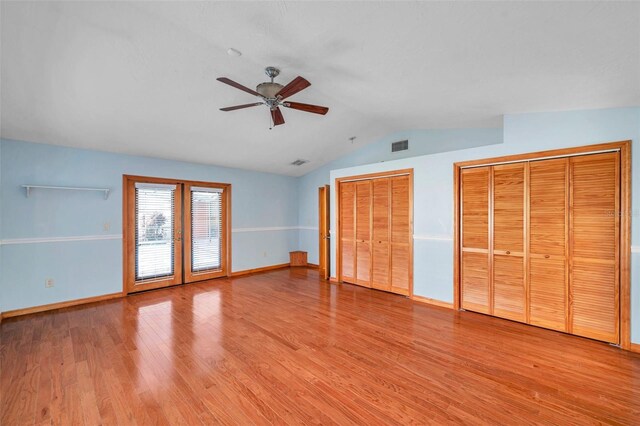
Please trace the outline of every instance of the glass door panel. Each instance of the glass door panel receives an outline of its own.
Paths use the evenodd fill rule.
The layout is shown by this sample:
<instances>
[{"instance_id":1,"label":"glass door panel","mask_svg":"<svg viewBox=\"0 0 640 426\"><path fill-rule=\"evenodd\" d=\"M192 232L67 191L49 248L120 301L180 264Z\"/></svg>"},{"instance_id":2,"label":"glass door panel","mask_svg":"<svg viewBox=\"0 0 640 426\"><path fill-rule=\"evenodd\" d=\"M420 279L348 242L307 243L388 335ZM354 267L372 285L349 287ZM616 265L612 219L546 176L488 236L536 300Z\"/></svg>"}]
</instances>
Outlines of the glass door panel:
<instances>
[{"instance_id":1,"label":"glass door panel","mask_svg":"<svg viewBox=\"0 0 640 426\"><path fill-rule=\"evenodd\" d=\"M200 186L185 184L185 221L189 223L185 228L185 282L191 282L213 278L226 275L226 269L224 260L226 256L224 240L226 242L225 211L225 199L226 195L223 188L212 185Z\"/></svg>"},{"instance_id":2,"label":"glass door panel","mask_svg":"<svg viewBox=\"0 0 640 426\"><path fill-rule=\"evenodd\" d=\"M181 215L182 186L178 183L161 183L153 181L129 181L126 186L129 199L127 203L128 226L125 230L127 271L125 279L128 292L133 292L168 286L182 283L182 224Z\"/></svg>"}]
</instances>

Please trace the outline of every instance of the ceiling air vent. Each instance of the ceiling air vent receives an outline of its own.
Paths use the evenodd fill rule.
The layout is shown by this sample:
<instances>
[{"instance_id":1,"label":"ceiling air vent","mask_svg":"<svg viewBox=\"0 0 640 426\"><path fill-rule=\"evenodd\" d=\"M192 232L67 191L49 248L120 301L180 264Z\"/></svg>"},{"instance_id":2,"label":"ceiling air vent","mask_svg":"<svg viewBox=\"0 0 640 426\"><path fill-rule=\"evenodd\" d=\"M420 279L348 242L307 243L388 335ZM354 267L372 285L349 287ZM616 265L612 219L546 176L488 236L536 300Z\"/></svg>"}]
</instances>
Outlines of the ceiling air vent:
<instances>
[{"instance_id":1,"label":"ceiling air vent","mask_svg":"<svg viewBox=\"0 0 640 426\"><path fill-rule=\"evenodd\" d=\"M300 166L306 163L308 163L308 160L298 159L289 164L296 166Z\"/></svg>"},{"instance_id":2,"label":"ceiling air vent","mask_svg":"<svg viewBox=\"0 0 640 426\"><path fill-rule=\"evenodd\" d=\"M391 151L393 152L397 152L401 151L408 150L408 140L401 140L403 141L398 141L391 144Z\"/></svg>"}]
</instances>

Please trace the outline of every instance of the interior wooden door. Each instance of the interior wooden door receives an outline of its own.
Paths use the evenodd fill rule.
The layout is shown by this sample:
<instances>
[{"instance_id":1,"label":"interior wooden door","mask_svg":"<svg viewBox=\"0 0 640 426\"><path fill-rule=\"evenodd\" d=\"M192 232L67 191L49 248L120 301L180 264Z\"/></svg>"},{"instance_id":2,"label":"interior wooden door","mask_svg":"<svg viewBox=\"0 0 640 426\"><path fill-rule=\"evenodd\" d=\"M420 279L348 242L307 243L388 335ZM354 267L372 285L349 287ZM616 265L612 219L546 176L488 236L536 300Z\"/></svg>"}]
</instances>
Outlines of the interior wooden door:
<instances>
[{"instance_id":1,"label":"interior wooden door","mask_svg":"<svg viewBox=\"0 0 640 426\"><path fill-rule=\"evenodd\" d=\"M525 190L527 163L515 163L493 166L493 201L492 205L493 221L493 263L492 268L493 276L492 285L493 307L493 315L500 317L525 322L526 318L525 265L525 209L526 205Z\"/></svg>"},{"instance_id":2,"label":"interior wooden door","mask_svg":"<svg viewBox=\"0 0 640 426\"><path fill-rule=\"evenodd\" d=\"M184 183L184 204L183 208L184 230L184 282L188 283L226 276L228 271L227 263L228 215L228 186L219 184L201 183Z\"/></svg>"},{"instance_id":3,"label":"interior wooden door","mask_svg":"<svg viewBox=\"0 0 640 426\"><path fill-rule=\"evenodd\" d=\"M371 287L371 246L372 224L372 180L356 181L356 233L355 237L356 241L356 284L368 287Z\"/></svg>"},{"instance_id":4,"label":"interior wooden door","mask_svg":"<svg viewBox=\"0 0 640 426\"><path fill-rule=\"evenodd\" d=\"M529 306L529 323L560 331L568 331L568 278L569 270L567 249L569 232L568 214L569 190L568 158L533 161L529 165Z\"/></svg>"},{"instance_id":5,"label":"interior wooden door","mask_svg":"<svg viewBox=\"0 0 640 426\"><path fill-rule=\"evenodd\" d=\"M324 186L319 188L318 195L319 232L319 274L321 278L326 280L329 279L330 273L330 249L329 245L330 239L329 225L330 221L329 216L330 200L329 193L330 195L329 185Z\"/></svg>"},{"instance_id":6,"label":"interior wooden door","mask_svg":"<svg viewBox=\"0 0 640 426\"><path fill-rule=\"evenodd\" d=\"M390 231L391 241L391 291L395 293L406 295L410 295L410 290L412 270L412 241L413 237L412 233L411 212L411 177L408 175L390 177L391 191Z\"/></svg>"},{"instance_id":7,"label":"interior wooden door","mask_svg":"<svg viewBox=\"0 0 640 426\"><path fill-rule=\"evenodd\" d=\"M147 178L125 178L124 221L124 257L125 265L124 272L125 290L130 293L175 285L183 283L182 230L182 186L180 182L165 179Z\"/></svg>"},{"instance_id":8,"label":"interior wooden door","mask_svg":"<svg viewBox=\"0 0 640 426\"><path fill-rule=\"evenodd\" d=\"M340 241L337 242L340 244L340 280L351 283L356 283L356 237L355 233L356 213L356 182L344 182L339 185L339 211Z\"/></svg>"},{"instance_id":9,"label":"interior wooden door","mask_svg":"<svg viewBox=\"0 0 640 426\"><path fill-rule=\"evenodd\" d=\"M569 323L571 332L578 335L615 343L619 343L619 220L620 187L619 152L574 157L570 159L570 228L571 270L569 290Z\"/></svg>"},{"instance_id":10,"label":"interior wooden door","mask_svg":"<svg viewBox=\"0 0 640 426\"><path fill-rule=\"evenodd\" d=\"M490 299L489 226L490 167L480 167L461 170L460 182L461 226L461 307L470 310L483 313L490 313Z\"/></svg>"},{"instance_id":11,"label":"interior wooden door","mask_svg":"<svg viewBox=\"0 0 640 426\"><path fill-rule=\"evenodd\" d=\"M391 183L389 178L379 178L372 181L373 200L372 255L372 276L371 283L373 288L387 291L391 291L391 259L390 255L391 249L390 241L391 223Z\"/></svg>"}]
</instances>

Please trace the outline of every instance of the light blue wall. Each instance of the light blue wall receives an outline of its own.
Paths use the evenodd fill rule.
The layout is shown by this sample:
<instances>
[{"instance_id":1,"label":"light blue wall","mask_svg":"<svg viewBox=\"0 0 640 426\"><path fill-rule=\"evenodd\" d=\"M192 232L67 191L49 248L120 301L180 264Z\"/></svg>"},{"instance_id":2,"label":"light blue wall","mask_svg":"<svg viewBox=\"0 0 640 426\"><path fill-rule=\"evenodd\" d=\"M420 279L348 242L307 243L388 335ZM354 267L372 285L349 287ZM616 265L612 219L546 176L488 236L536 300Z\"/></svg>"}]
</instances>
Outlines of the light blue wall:
<instances>
[{"instance_id":1,"label":"light blue wall","mask_svg":"<svg viewBox=\"0 0 640 426\"><path fill-rule=\"evenodd\" d=\"M3 204L2 199L2 152L3 142L0 138L0 242L2 239L2 208ZM0 312L2 312L3 300L4 299L2 290L3 274L2 260L3 256L3 247L0 243Z\"/></svg>"},{"instance_id":2,"label":"light blue wall","mask_svg":"<svg viewBox=\"0 0 640 426\"><path fill-rule=\"evenodd\" d=\"M122 290L122 196L122 175L127 174L207 181L232 183L232 226L236 232L232 233L232 267L235 271L288 262L288 252L298 248L296 178L257 172L47 145L3 140L0 150L1 225L2 245L0 288L0 311L4 311L117 292ZM98 193L33 190L31 197L26 198L23 184L112 188L108 201ZM25 238L79 237L84 236L113 239L60 242L24 243ZM54 278L54 288L44 288L45 278ZM238 232L250 228L275 228L288 229ZM104 223L110 223L110 231L103 230ZM20 244L10 244L15 239L22 240Z\"/></svg>"},{"instance_id":3,"label":"light blue wall","mask_svg":"<svg viewBox=\"0 0 640 426\"><path fill-rule=\"evenodd\" d=\"M465 150L416 157L330 171L330 182L339 177L414 167L414 294L450 302L453 300L453 163L461 161L513 154L623 140L633 140L632 152L636 152L640 139L640 108L615 109L507 115L504 120L504 143ZM640 228L637 217L640 206L640 156L632 154L632 209L634 213L632 220L632 244L634 248L632 255L632 342L640 342L640 284L637 277L640 272ZM332 259L335 259L335 241L331 241ZM332 206L331 219L335 224L335 206ZM332 265L332 277L336 274L334 265Z\"/></svg>"},{"instance_id":4,"label":"light blue wall","mask_svg":"<svg viewBox=\"0 0 640 426\"><path fill-rule=\"evenodd\" d=\"M634 140L634 153L640 137L640 108L615 109L506 115L503 129L424 130L396 133L297 179L290 177L226 168L5 140L0 141L0 228L2 240L61 237L99 236L116 239L63 242L0 245L0 310L4 311L121 291L122 284L121 235L122 173L231 183L233 187L233 271L287 262L289 250L308 250L310 262L317 263L317 188L341 176L413 167L414 171L415 250L414 281L415 294L445 301L452 301L453 241L453 193L452 164L457 161L630 139ZM636 222L640 204L640 155L633 155L633 171L632 268L632 341L640 343L640 227ZM112 194L106 202L99 194L49 191L36 191L27 199L20 185L25 183L70 186L92 186L113 188ZM389 153L389 142L410 139L410 151L397 154ZM55 288L44 289L44 279L55 278ZM103 224L109 222L110 231L103 231ZM247 228L282 228L255 231ZM335 244L332 240L332 258L335 259ZM332 204L332 224L336 213Z\"/></svg>"},{"instance_id":5,"label":"light blue wall","mask_svg":"<svg viewBox=\"0 0 640 426\"><path fill-rule=\"evenodd\" d=\"M439 129L413 130L394 133L321 167L300 178L298 184L298 197L299 201L298 220L301 227L299 239L300 250L307 251L309 262L318 264L318 188L329 183L330 170L354 166L376 163L448 151L452 151L502 143L502 129L494 128L483 128L481 129ZM391 153L390 143L404 139L409 140L409 150ZM331 198L332 204L335 199Z\"/></svg>"}]
</instances>

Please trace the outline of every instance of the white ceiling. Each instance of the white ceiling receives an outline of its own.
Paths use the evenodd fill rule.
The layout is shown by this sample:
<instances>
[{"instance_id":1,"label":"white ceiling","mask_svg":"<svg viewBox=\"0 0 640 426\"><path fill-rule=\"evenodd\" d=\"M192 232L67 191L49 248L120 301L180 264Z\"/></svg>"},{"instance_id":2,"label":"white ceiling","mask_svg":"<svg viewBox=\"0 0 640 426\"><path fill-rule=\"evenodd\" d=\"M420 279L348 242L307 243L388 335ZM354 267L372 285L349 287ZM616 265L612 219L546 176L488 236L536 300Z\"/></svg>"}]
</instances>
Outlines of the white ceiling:
<instances>
[{"instance_id":1,"label":"white ceiling","mask_svg":"<svg viewBox=\"0 0 640 426\"><path fill-rule=\"evenodd\" d=\"M206 163L294 175L300 175L396 130L423 128L500 127L502 114L509 113L640 105L640 3L600 2L471 2L278 2L1 2L1 133L7 138ZM266 79L262 69L269 64L281 67L283 85L298 74L308 79L313 85L290 99L331 107L325 117L284 108L285 125L269 130L269 115L266 106L226 113L217 108L252 102L256 98L214 80L223 75L252 88ZM300 157L311 162L299 168L287 164ZM227 56L229 46L242 51L242 57ZM353 145L347 140L351 136L359 137Z\"/></svg>"}]
</instances>

